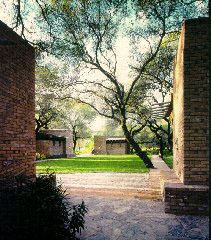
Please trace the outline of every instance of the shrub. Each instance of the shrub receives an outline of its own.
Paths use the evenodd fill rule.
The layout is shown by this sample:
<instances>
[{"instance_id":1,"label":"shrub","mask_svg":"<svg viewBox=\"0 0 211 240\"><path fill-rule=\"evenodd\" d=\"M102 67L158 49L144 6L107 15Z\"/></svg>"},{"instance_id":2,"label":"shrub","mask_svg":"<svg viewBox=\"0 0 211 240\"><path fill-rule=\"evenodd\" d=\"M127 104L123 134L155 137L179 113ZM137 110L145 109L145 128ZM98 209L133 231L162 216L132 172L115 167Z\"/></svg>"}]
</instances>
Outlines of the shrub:
<instances>
[{"instance_id":1,"label":"shrub","mask_svg":"<svg viewBox=\"0 0 211 240\"><path fill-rule=\"evenodd\" d=\"M11 189L7 189L7 197L9 195L12 202L10 212L12 212L12 222L8 231L9 239L38 239L63 240L76 239L76 233L80 233L83 228L84 230L84 217L88 210L83 201L78 205L71 205L69 202L61 185L57 186L53 183L55 180L54 174L48 175L41 175L37 177L36 181L33 181L25 177L20 177L16 178L15 186Z\"/></svg>"},{"instance_id":2,"label":"shrub","mask_svg":"<svg viewBox=\"0 0 211 240\"><path fill-rule=\"evenodd\" d=\"M48 157L44 154L36 153L36 160L43 160L47 158Z\"/></svg>"}]
</instances>

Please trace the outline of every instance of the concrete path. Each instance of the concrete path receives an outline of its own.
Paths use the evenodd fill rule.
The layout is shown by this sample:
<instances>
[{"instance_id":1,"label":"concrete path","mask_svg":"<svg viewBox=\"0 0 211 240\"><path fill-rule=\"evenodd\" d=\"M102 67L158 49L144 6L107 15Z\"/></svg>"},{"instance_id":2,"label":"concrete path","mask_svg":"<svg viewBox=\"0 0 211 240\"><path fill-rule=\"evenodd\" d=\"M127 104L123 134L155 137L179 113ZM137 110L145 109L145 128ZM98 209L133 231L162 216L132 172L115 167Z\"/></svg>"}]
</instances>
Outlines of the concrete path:
<instances>
[{"instance_id":1,"label":"concrete path","mask_svg":"<svg viewBox=\"0 0 211 240\"><path fill-rule=\"evenodd\" d=\"M107 198L98 196L96 197L82 197L88 207L89 211L85 218L85 229L80 236L78 235L79 239L84 240L189 240L193 239L198 240L209 240L209 221L208 217L188 216L179 216L164 213L164 207L162 202L146 200L118 198ZM81 202L82 198L78 196L70 197L70 202L77 203Z\"/></svg>"},{"instance_id":2,"label":"concrete path","mask_svg":"<svg viewBox=\"0 0 211 240\"><path fill-rule=\"evenodd\" d=\"M153 163L156 168L151 170L149 174L102 173L72 174L57 175L57 181L63 181L68 193L70 193L69 202L76 204L80 203L83 199L89 210L85 217L85 230L77 237L81 240L193 240L209 240L209 221L208 217L187 216L179 216L164 213L164 204L160 201L146 200L146 194L147 190L151 189L150 196L152 193L152 189L160 191L160 185L159 176L160 171L166 168L165 164L160 160L158 156L153 157ZM152 199L151 195L148 199Z\"/></svg>"},{"instance_id":3,"label":"concrete path","mask_svg":"<svg viewBox=\"0 0 211 240\"><path fill-rule=\"evenodd\" d=\"M80 173L82 174L76 173L78 174L56 174L58 184L61 183L66 190L72 196L80 196L84 197L91 196L102 196L106 197L117 196L123 196L127 198L135 197L145 199L161 199L160 192L156 190L151 190L149 187L149 174L145 173L141 174L142 173Z\"/></svg>"},{"instance_id":4,"label":"concrete path","mask_svg":"<svg viewBox=\"0 0 211 240\"><path fill-rule=\"evenodd\" d=\"M169 169L167 165L156 155L152 155L152 161L156 169L152 169L149 174L147 173L87 173L65 174L57 174L57 182L63 184L68 193L71 193L72 195L89 196L93 196L97 195L104 196L112 195L130 197L137 197L143 199L161 199L160 184L160 170Z\"/></svg>"},{"instance_id":5,"label":"concrete path","mask_svg":"<svg viewBox=\"0 0 211 240\"><path fill-rule=\"evenodd\" d=\"M167 164L157 155L152 155L152 160L151 160L155 168L155 169L160 170L169 170L169 168Z\"/></svg>"},{"instance_id":6,"label":"concrete path","mask_svg":"<svg viewBox=\"0 0 211 240\"><path fill-rule=\"evenodd\" d=\"M74 174L56 174L57 178L57 182L62 181L64 186L69 188L73 187L94 188L99 188L120 189L134 189L147 188L149 185L149 174L147 173L142 173L144 174L138 173L76 173Z\"/></svg>"}]
</instances>

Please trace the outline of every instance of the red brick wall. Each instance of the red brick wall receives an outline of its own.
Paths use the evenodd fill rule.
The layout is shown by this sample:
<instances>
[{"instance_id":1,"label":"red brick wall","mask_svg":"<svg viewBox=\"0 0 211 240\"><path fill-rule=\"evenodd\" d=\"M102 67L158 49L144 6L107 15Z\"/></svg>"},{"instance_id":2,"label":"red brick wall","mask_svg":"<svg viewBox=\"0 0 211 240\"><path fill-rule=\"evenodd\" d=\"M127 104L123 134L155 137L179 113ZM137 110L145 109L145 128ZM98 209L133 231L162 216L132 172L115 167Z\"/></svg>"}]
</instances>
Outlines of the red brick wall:
<instances>
[{"instance_id":1,"label":"red brick wall","mask_svg":"<svg viewBox=\"0 0 211 240\"><path fill-rule=\"evenodd\" d=\"M66 148L66 141L50 140L37 140L36 143L36 152L42 154L43 154L47 157L65 157L67 155L65 150Z\"/></svg>"},{"instance_id":2,"label":"red brick wall","mask_svg":"<svg viewBox=\"0 0 211 240\"><path fill-rule=\"evenodd\" d=\"M108 137L104 136L94 136L94 154L107 154L106 147L106 138Z\"/></svg>"},{"instance_id":3,"label":"red brick wall","mask_svg":"<svg viewBox=\"0 0 211 240\"><path fill-rule=\"evenodd\" d=\"M35 176L35 166L34 162L35 158L35 123L34 119L35 113L34 111L35 107L34 97L35 93L34 87L35 65L35 59L34 48L28 44L19 36L4 24L0 20L0 40L8 40L13 41L16 45L0 45L0 178L17 175L22 173L31 176Z\"/></svg>"},{"instance_id":4,"label":"red brick wall","mask_svg":"<svg viewBox=\"0 0 211 240\"><path fill-rule=\"evenodd\" d=\"M128 154L127 149L127 143L117 143L113 142L115 143L106 143L106 146L107 154L120 154L118 155L124 154Z\"/></svg>"},{"instance_id":5,"label":"red brick wall","mask_svg":"<svg viewBox=\"0 0 211 240\"><path fill-rule=\"evenodd\" d=\"M109 138L125 138L122 136L94 136L94 154L128 154L128 150L129 148L128 144L124 143L106 143L106 139Z\"/></svg>"},{"instance_id":6,"label":"red brick wall","mask_svg":"<svg viewBox=\"0 0 211 240\"><path fill-rule=\"evenodd\" d=\"M201 185L208 185L209 166L208 147L208 138L209 134L208 119L208 104L209 74L208 41L208 18L199 18L185 21L182 31L175 68L174 89L174 170L184 184Z\"/></svg>"},{"instance_id":7,"label":"red brick wall","mask_svg":"<svg viewBox=\"0 0 211 240\"><path fill-rule=\"evenodd\" d=\"M52 134L56 136L62 136L66 138L66 141L65 146L59 146L59 142L57 140L56 146L53 146L53 143L50 143L50 150L49 150L51 155L57 155L64 154L68 157L74 156L73 151L73 135L71 130L67 129L44 129L40 131L41 133Z\"/></svg>"}]
</instances>

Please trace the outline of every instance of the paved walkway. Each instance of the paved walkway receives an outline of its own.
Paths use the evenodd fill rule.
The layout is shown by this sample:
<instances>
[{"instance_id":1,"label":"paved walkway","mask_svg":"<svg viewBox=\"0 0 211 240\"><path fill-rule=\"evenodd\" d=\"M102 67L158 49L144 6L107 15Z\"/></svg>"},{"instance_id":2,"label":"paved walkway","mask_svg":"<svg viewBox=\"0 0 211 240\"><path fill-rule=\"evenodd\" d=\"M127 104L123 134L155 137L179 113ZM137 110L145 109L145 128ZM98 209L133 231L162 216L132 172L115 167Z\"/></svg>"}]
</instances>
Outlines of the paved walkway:
<instances>
[{"instance_id":1,"label":"paved walkway","mask_svg":"<svg viewBox=\"0 0 211 240\"><path fill-rule=\"evenodd\" d=\"M160 187L160 170L167 170L168 168L162 160L157 156L153 156L152 160L155 168L151 170L149 174L106 173L70 174L57 175L57 181L63 181L65 186L70 194L69 201L75 204L80 203L83 199L88 207L89 211L85 218L85 229L78 237L82 240L193 240L209 240L209 221L208 217L187 216L179 216L164 213L164 204L160 201L147 200L147 190L152 189L159 191ZM152 190L150 194L149 200L152 199Z\"/></svg>"},{"instance_id":2,"label":"paved walkway","mask_svg":"<svg viewBox=\"0 0 211 240\"><path fill-rule=\"evenodd\" d=\"M164 170L169 169L167 165L156 155L152 155L152 161L155 167L155 169L150 170L150 173L87 173L65 174L57 174L57 182L62 184L67 190L67 192L73 195L88 196L93 196L98 195L105 196L112 195L130 197L138 197L142 199L161 199L160 188L160 170Z\"/></svg>"},{"instance_id":3,"label":"paved walkway","mask_svg":"<svg viewBox=\"0 0 211 240\"><path fill-rule=\"evenodd\" d=\"M107 198L98 196L99 197L82 197L88 207L89 211L85 218L85 229L80 236L78 235L79 239L84 240L189 240L193 239L198 240L209 240L209 221L208 217L188 216L179 216L164 213L164 207L162 202L146 200L118 198L114 197ZM82 198L78 196L71 197L70 201L74 203L81 203Z\"/></svg>"},{"instance_id":4,"label":"paved walkway","mask_svg":"<svg viewBox=\"0 0 211 240\"><path fill-rule=\"evenodd\" d=\"M147 188L149 185L149 174L147 173L94 173L77 173L73 174L57 174L57 179L58 181L62 181L65 187L69 187L69 188L73 187L94 188L99 188L120 189L134 189Z\"/></svg>"}]
</instances>

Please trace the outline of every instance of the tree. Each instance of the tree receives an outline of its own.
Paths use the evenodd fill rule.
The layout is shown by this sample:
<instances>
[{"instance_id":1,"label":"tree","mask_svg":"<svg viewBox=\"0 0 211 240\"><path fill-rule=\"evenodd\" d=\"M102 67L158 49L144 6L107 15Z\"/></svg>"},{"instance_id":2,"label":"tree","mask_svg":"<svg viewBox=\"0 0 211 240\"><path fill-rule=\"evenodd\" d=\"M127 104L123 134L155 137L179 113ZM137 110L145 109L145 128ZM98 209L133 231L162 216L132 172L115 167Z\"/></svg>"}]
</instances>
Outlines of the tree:
<instances>
[{"instance_id":1,"label":"tree","mask_svg":"<svg viewBox=\"0 0 211 240\"><path fill-rule=\"evenodd\" d=\"M134 100L139 90L139 96L136 100L136 106L144 107L149 99L148 90L152 82L149 82L145 75L149 73L150 65L155 59L163 45L166 34L170 34L175 32L180 21L178 21L178 10L182 9L169 1L152 1L149 6L145 4L140 15L142 25L135 22L128 29L124 29L125 21L118 9L114 7L113 2L105 1L66 1L68 4L56 1L44 8L45 16L47 21L50 26L52 40L44 45L47 51L75 66L80 74L79 78L74 78L74 89L77 93L71 91L71 96L66 89L62 93L62 97L76 99L82 103L86 103L102 116L115 120L120 124L127 139L137 153L143 160L147 167L154 167L147 156L141 149L133 137L133 131L139 131L144 128L142 126L133 130L129 128L129 122L131 106L134 105ZM126 85L122 83L118 73L118 65L115 40L125 31L130 34L133 45L132 54L132 60L130 78L130 84ZM58 84L61 88L69 84L69 88L73 83L68 79L64 80ZM132 10L128 10L128 14L126 20L132 20L134 15ZM81 78L82 72L88 76L94 70L93 78ZM101 77L93 79L96 72L100 72ZM142 88L140 93L138 86Z\"/></svg>"},{"instance_id":2,"label":"tree","mask_svg":"<svg viewBox=\"0 0 211 240\"><path fill-rule=\"evenodd\" d=\"M147 121L147 124L150 130L154 133L159 144L160 152L159 150L161 158L163 158L164 154L164 151L165 147L168 147L169 150L172 151L172 133L170 129L170 123L168 119L166 118L164 118L168 125L167 129L165 129L165 128L161 123L159 126L156 120ZM167 137L167 141L166 143L166 139Z\"/></svg>"},{"instance_id":3,"label":"tree","mask_svg":"<svg viewBox=\"0 0 211 240\"><path fill-rule=\"evenodd\" d=\"M36 69L36 83L35 100L36 106L35 110L36 132L37 134L42 128L47 129L48 129L51 122L57 118L59 113L58 112L58 104L56 100L55 102L54 96L50 91L52 84L53 80L57 79L58 78L56 69L50 69L49 67L37 66Z\"/></svg>"},{"instance_id":4,"label":"tree","mask_svg":"<svg viewBox=\"0 0 211 240\"><path fill-rule=\"evenodd\" d=\"M66 101L68 100L65 101L60 101L60 105L58 106L59 112L57 118L52 121L50 126L54 128L64 128L71 129L73 134L73 151L75 152L78 140L81 139L91 138L91 126L92 122L96 116L96 112L89 107L89 106L72 101Z\"/></svg>"},{"instance_id":5,"label":"tree","mask_svg":"<svg viewBox=\"0 0 211 240\"><path fill-rule=\"evenodd\" d=\"M41 20L39 23L45 33L48 26L50 41L45 41L42 45L45 50L64 60L76 68L80 73L78 78L66 79L59 82L59 87L66 89L62 92L62 97L66 97L79 100L83 103L87 104L97 111L100 115L116 120L121 126L126 137L137 153L143 160L147 167L153 167L152 163L134 139L132 131L129 127L130 110L138 91L137 85L142 86L142 90L136 100L137 106L145 107L149 101L148 90L149 83L144 75L151 63L158 54L163 42L165 35L177 31L178 24L180 24L184 14L180 14L182 5L184 2L191 6L190 2L186 1L153 1L141 1L140 7L140 11L138 15L140 24L137 23L137 19L133 20L135 15L132 8L128 8L124 17L114 1L94 1L88 0L72 1L56 1L44 3L38 0L36 0L41 10L41 15L45 21L46 25L42 26ZM132 60L129 84L124 84L119 77L117 55L115 42L124 31L130 34L132 43ZM95 71L92 77L81 79L82 72L90 76L91 71ZM67 86L72 87L74 80L74 89L77 94L71 89L71 95L67 93ZM142 126L133 130L138 131L144 128ZM96 72L98 72L102 75L97 79ZM133 21L133 24L129 24L128 21ZM194 6L197 1L193 1Z\"/></svg>"}]
</instances>

